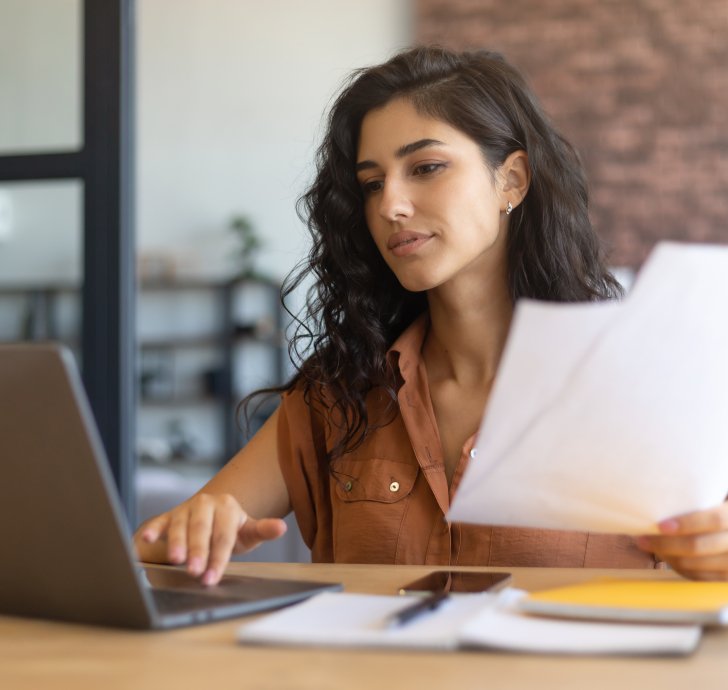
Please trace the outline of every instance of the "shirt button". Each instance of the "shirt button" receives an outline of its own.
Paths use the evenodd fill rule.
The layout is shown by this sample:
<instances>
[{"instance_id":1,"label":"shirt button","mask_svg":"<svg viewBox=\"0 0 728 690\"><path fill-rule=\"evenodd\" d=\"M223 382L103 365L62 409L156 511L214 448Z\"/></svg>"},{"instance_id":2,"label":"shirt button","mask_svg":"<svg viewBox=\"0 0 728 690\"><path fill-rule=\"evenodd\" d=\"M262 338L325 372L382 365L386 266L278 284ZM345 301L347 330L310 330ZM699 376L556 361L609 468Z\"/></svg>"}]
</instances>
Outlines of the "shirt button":
<instances>
[{"instance_id":1,"label":"shirt button","mask_svg":"<svg viewBox=\"0 0 728 690\"><path fill-rule=\"evenodd\" d=\"M477 450L476 448L472 448L469 452L469 455L471 459L475 458L477 454Z\"/></svg>"},{"instance_id":2,"label":"shirt button","mask_svg":"<svg viewBox=\"0 0 728 690\"><path fill-rule=\"evenodd\" d=\"M400 487L399 482L395 481L394 481L390 483L389 488L391 492L396 492L398 491Z\"/></svg>"},{"instance_id":3,"label":"shirt button","mask_svg":"<svg viewBox=\"0 0 728 690\"><path fill-rule=\"evenodd\" d=\"M347 481L344 486L344 490L347 492L350 492L352 488L353 485L351 481Z\"/></svg>"}]
</instances>

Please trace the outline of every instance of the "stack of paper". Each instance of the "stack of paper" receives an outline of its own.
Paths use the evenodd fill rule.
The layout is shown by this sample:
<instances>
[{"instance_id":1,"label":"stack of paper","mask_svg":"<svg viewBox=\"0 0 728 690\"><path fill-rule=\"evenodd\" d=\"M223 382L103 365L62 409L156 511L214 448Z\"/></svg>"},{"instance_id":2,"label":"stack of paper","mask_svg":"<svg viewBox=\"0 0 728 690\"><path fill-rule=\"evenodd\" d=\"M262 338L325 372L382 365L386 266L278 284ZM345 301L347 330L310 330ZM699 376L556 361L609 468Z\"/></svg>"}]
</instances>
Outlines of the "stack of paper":
<instances>
[{"instance_id":1,"label":"stack of paper","mask_svg":"<svg viewBox=\"0 0 728 690\"><path fill-rule=\"evenodd\" d=\"M728 493L728 318L724 315L728 297L728 248L662 243L643 267L632 293L621 303L583 304L519 303L490 401L476 443L477 454L466 471L448 516L453 521L631 534L656 532L656 522L671 516L720 504Z\"/></svg>"}]
</instances>

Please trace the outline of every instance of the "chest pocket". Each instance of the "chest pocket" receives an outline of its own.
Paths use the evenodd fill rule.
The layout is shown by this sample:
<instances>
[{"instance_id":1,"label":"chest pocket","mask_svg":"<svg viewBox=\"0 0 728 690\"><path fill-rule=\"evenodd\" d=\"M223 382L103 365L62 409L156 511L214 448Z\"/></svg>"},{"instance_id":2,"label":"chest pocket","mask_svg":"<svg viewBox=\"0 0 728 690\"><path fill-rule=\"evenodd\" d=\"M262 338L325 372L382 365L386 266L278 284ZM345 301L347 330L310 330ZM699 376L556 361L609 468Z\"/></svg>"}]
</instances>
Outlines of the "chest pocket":
<instances>
[{"instance_id":1,"label":"chest pocket","mask_svg":"<svg viewBox=\"0 0 728 690\"><path fill-rule=\"evenodd\" d=\"M376 458L335 461L331 467L332 477L333 531L334 557L337 562L362 563L394 563L410 495L413 490L419 471L417 465Z\"/></svg>"}]
</instances>

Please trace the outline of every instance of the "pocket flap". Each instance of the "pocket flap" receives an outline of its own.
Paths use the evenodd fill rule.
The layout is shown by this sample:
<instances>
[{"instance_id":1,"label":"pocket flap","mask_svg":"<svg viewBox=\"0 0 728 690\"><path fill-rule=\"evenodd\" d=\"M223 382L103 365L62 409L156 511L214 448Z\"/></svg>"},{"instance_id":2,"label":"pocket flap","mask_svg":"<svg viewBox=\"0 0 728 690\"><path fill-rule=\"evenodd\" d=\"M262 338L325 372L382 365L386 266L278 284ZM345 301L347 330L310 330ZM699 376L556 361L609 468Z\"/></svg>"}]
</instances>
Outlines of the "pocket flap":
<instances>
[{"instance_id":1,"label":"pocket flap","mask_svg":"<svg viewBox=\"0 0 728 690\"><path fill-rule=\"evenodd\" d=\"M339 499L346 502L365 501L373 501L385 503L393 503L403 499L412 491L419 469L416 465L376 458L360 460L342 460L335 462L332 468L336 494Z\"/></svg>"}]
</instances>

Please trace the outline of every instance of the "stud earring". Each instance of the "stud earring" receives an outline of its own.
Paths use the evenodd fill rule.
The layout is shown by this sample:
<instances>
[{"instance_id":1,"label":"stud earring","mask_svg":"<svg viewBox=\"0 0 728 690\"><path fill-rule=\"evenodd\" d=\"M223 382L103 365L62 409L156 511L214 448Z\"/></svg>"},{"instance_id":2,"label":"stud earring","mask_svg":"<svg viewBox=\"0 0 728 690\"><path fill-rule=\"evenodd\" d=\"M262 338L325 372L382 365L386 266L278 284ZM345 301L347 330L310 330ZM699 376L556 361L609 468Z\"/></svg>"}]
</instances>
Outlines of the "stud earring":
<instances>
[{"instance_id":1,"label":"stud earring","mask_svg":"<svg viewBox=\"0 0 728 690\"><path fill-rule=\"evenodd\" d=\"M511 202L509 199L507 206L505 210L505 214L507 215L510 215L513 210L513 207Z\"/></svg>"}]
</instances>

